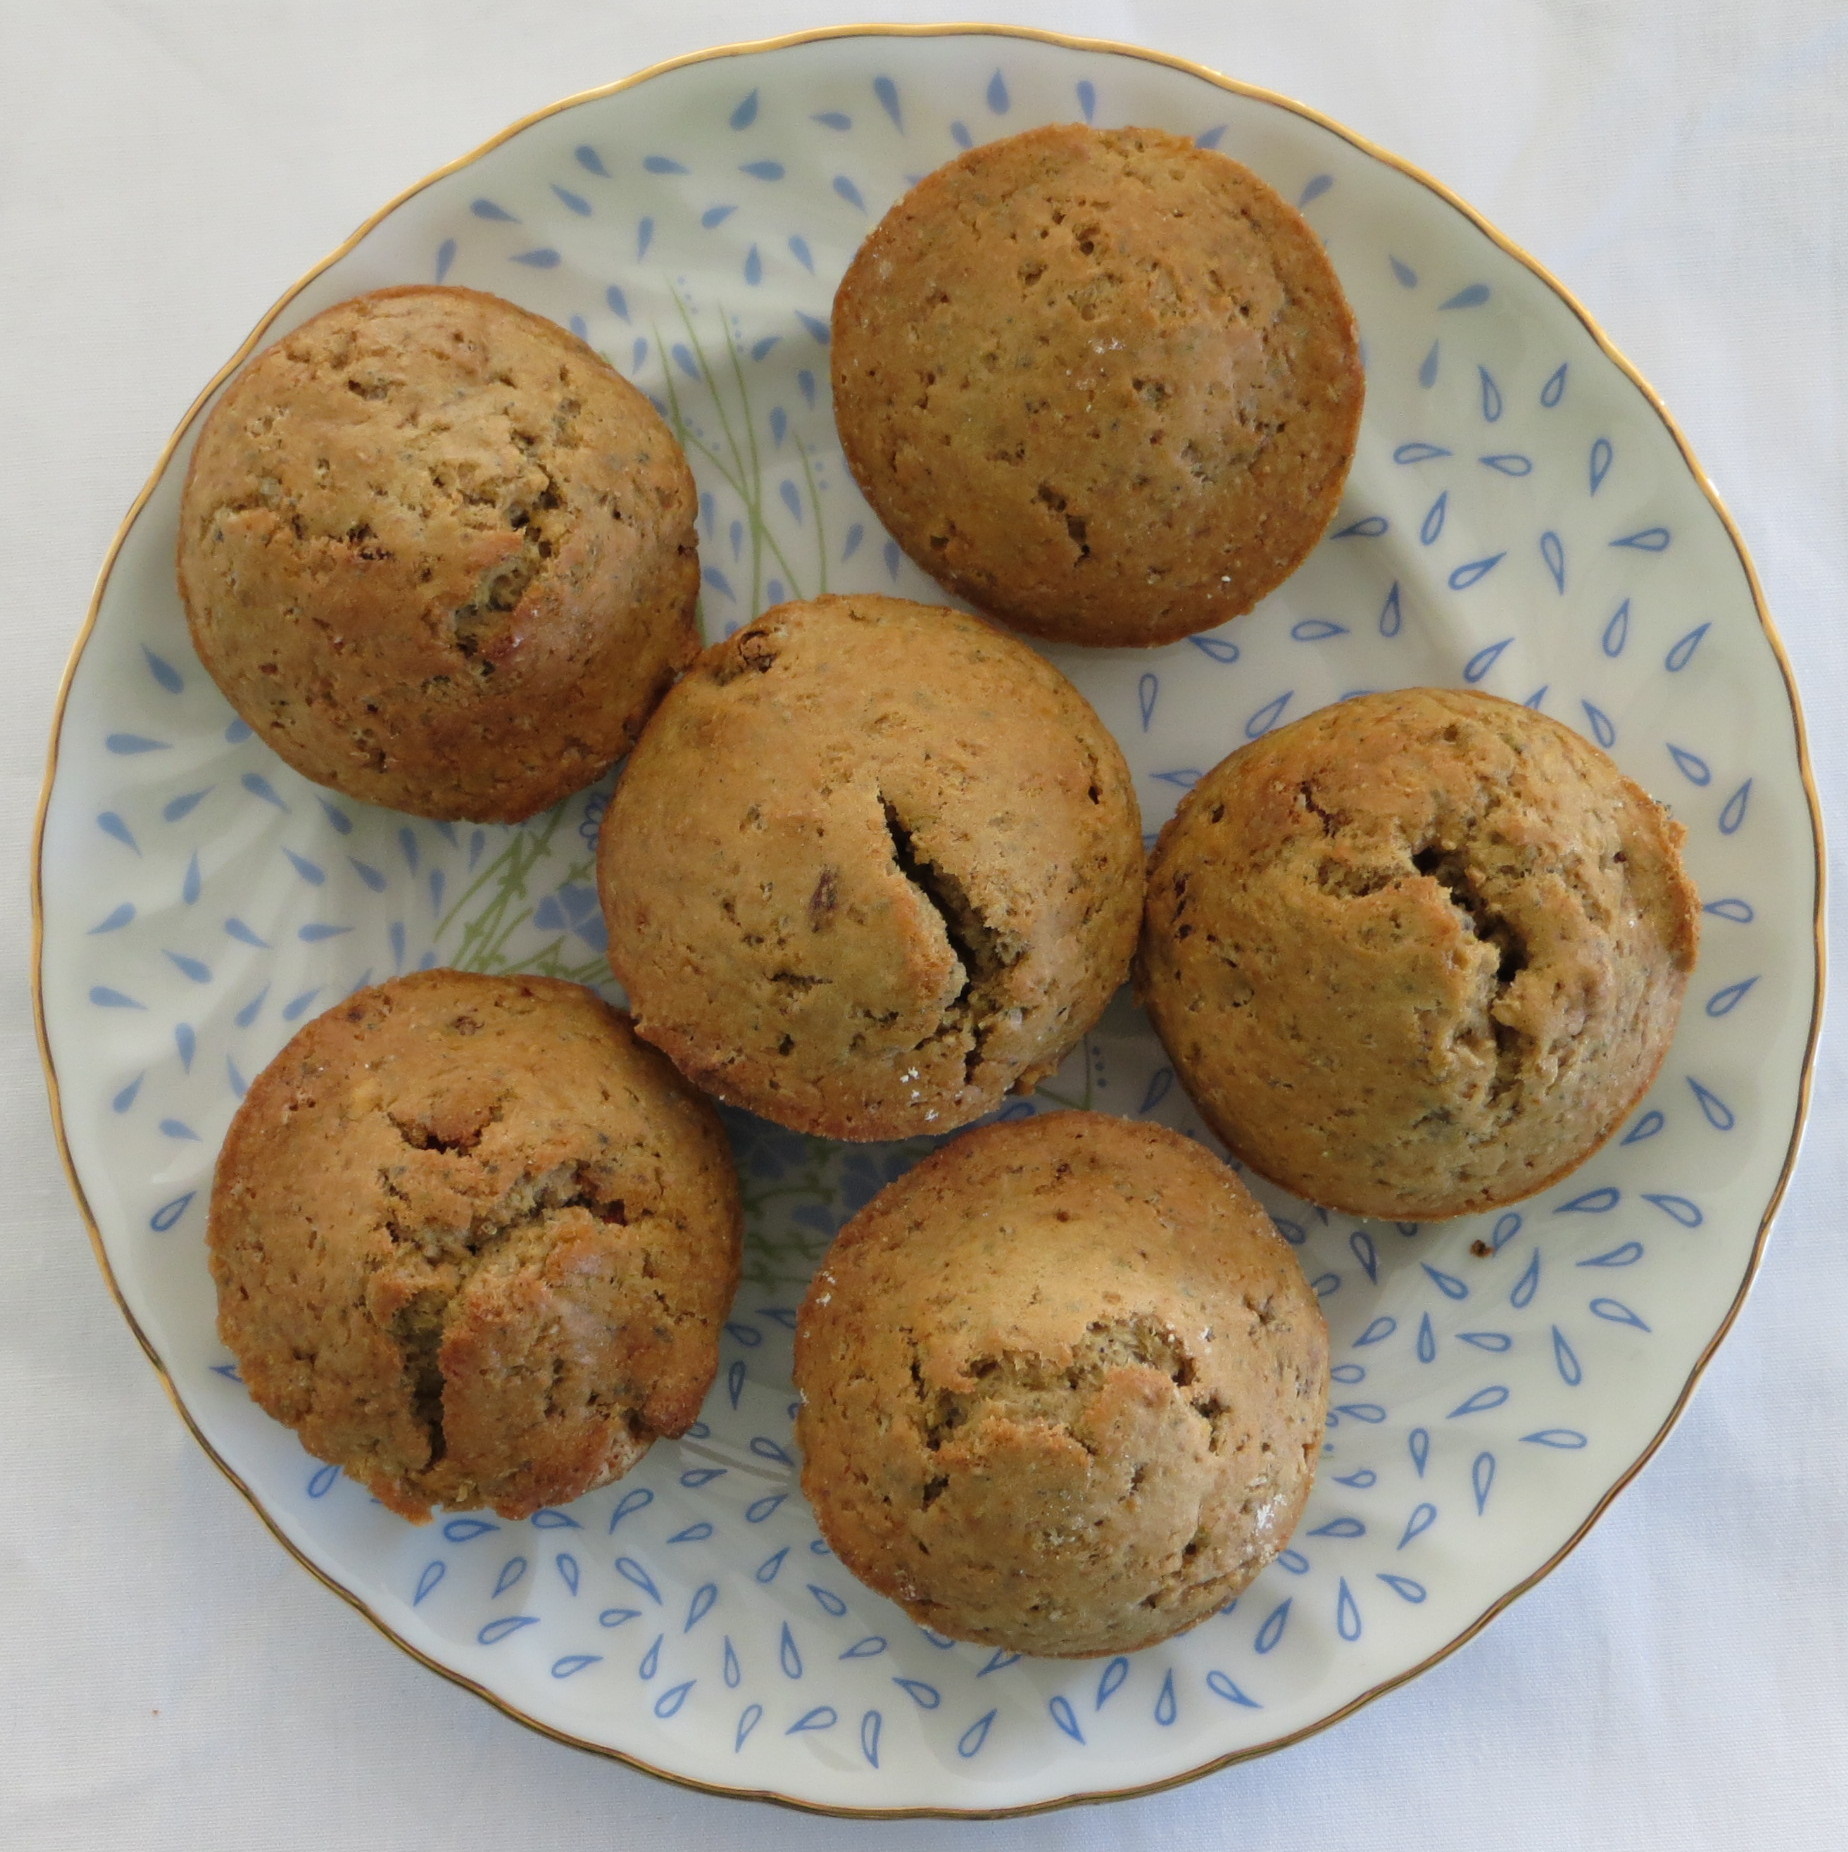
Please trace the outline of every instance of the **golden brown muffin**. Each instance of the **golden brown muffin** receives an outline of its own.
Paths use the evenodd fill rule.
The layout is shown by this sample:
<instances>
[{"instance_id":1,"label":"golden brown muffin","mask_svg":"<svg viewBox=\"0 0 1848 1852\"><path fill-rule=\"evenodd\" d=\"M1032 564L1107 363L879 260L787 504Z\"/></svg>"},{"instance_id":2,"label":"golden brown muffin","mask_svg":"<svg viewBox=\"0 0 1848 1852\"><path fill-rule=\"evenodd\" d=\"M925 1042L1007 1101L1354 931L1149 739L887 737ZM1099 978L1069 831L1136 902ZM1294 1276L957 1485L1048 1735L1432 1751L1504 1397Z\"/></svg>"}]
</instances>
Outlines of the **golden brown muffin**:
<instances>
[{"instance_id":1,"label":"golden brown muffin","mask_svg":"<svg viewBox=\"0 0 1848 1852\"><path fill-rule=\"evenodd\" d=\"M363 991L306 1025L254 1083L234 1119L217 1167L207 1234L222 1334L256 1402L405 1518L424 1522L432 1505L490 1507L511 1520L572 1499L627 1472L659 1435L679 1435L693 1422L716 1368L718 1334L740 1275L741 1207L729 1150L713 1111L591 991L561 981L434 969Z\"/></svg>"},{"instance_id":2,"label":"golden brown muffin","mask_svg":"<svg viewBox=\"0 0 1848 1852\"><path fill-rule=\"evenodd\" d=\"M1320 710L1233 753L1192 789L1156 844L1138 972L1139 990L1182 1083L1227 1147L1263 1175L1308 1200L1361 1215L1422 1221L1477 1212L1532 1194L1579 1165L1609 1137L1654 1078L1669 1044L1697 947L1698 900L1677 853L1685 832L1593 745L1546 715L1478 692L1417 689L1358 697Z\"/></svg>"},{"instance_id":3,"label":"golden brown muffin","mask_svg":"<svg viewBox=\"0 0 1848 1852\"><path fill-rule=\"evenodd\" d=\"M840 1231L799 1312L795 1360L803 1486L829 1545L854 1574L938 1633L1026 1653L1079 1657L1136 1650L1198 1623L1234 1597L1286 1543L1310 1491L1326 1410L1328 1363L1325 1321L1294 1256L1240 1180L1199 1145L1163 1127L1075 1111L981 1128L951 1142L884 1191Z\"/></svg>"},{"instance_id":4,"label":"golden brown muffin","mask_svg":"<svg viewBox=\"0 0 1848 1852\"><path fill-rule=\"evenodd\" d=\"M922 569L985 611L1035 635L1089 645L1166 643L1245 613L1300 565L1335 512L1355 446L1364 392L1353 317L1316 235L1279 195L1237 162L1158 130L1048 126L976 148L927 176L891 209L854 258L834 300L831 352L835 412L848 464L875 512Z\"/></svg>"},{"instance_id":5,"label":"golden brown muffin","mask_svg":"<svg viewBox=\"0 0 1848 1852\"><path fill-rule=\"evenodd\" d=\"M889 1139L959 1127L1040 1080L1094 1021L1127 972L1141 903L1143 859L1137 805L1121 752L1076 688L1033 651L976 617L896 599L860 595L779 606L706 653L664 701L628 763L603 824L598 872L612 961L643 1035L709 1092L797 1130L845 1139Z\"/></svg>"},{"instance_id":6,"label":"golden brown muffin","mask_svg":"<svg viewBox=\"0 0 1848 1852\"><path fill-rule=\"evenodd\" d=\"M496 297L453 287L387 288L324 311L257 356L231 384L199 434L179 515L178 574L194 645L236 711L298 772L355 798L432 818L517 822L598 778L629 746L668 683L698 648L694 482L674 438L645 397L567 330Z\"/></svg>"}]
</instances>

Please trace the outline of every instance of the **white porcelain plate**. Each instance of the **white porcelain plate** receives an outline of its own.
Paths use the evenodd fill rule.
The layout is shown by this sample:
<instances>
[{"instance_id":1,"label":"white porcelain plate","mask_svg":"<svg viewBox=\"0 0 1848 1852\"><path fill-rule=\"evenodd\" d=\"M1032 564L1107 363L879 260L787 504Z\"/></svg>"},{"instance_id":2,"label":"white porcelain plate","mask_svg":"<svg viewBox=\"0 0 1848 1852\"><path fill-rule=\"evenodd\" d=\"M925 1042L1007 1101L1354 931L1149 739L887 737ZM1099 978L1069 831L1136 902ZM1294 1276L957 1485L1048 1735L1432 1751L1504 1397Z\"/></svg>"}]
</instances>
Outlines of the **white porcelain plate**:
<instances>
[{"instance_id":1,"label":"white porcelain plate","mask_svg":"<svg viewBox=\"0 0 1848 1852\"><path fill-rule=\"evenodd\" d=\"M216 1336L201 1235L212 1160L240 1093L298 1025L361 984L436 961L607 979L590 872L600 790L520 828L433 825L341 801L292 774L235 719L191 653L171 575L176 502L197 408L129 522L72 673L43 829L41 1005L70 1158L120 1297L201 1436L291 1548L415 1653L543 1729L696 1784L838 1810L1000 1811L1149 1788L1309 1732L1442 1655L1559 1558L1658 1441L1743 1294L1795 1144L1817 1003L1818 841L1793 693L1735 536L1657 404L1559 289L1437 186L1298 107L1139 52L965 29L933 34L851 32L692 60L548 112L399 201L279 306L261 338L371 287L438 278L499 292L575 328L655 397L685 439L701 487L705 624L717 636L782 598L844 588L939 596L888 540L845 474L830 417L825 333L834 284L867 229L911 181L973 143L1059 119L1163 126L1238 157L1301 207L1332 254L1363 328L1369 393L1357 464L1330 535L1282 590L1228 629L1150 653L1052 650L1122 740L1151 832L1199 772L1245 741L1356 689L1427 683L1475 686L1536 705L1595 738L1682 819L1705 908L1703 949L1678 1037L1652 1096L1584 1170L1509 1213L1439 1226L1363 1224L1262 1191L1320 1292L1334 1334L1335 1402L1318 1487L1292 1547L1225 1613L1169 1644L1110 1661L1035 1662L931 1637L857 1584L825 1550L795 1483L789 1333L807 1275L835 1228L926 1147L828 1145L730 1115L751 1214L747 1272L701 1424L614 1486L517 1524L468 1513L418 1529L391 1515L253 1408ZM1025 1113L1070 1102L1199 1128L1143 1018L1125 995Z\"/></svg>"}]
</instances>

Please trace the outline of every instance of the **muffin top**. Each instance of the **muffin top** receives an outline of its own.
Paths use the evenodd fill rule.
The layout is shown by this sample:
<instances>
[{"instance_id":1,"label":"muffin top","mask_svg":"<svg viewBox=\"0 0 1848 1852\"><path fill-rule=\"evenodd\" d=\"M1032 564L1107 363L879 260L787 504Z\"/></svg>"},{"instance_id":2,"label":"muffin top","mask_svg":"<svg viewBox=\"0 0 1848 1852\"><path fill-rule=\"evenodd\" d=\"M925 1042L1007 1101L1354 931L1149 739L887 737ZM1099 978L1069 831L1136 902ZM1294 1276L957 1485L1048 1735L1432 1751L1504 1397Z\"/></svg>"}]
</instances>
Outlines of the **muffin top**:
<instances>
[{"instance_id":1,"label":"muffin top","mask_svg":"<svg viewBox=\"0 0 1848 1852\"><path fill-rule=\"evenodd\" d=\"M200 431L183 491L178 544L179 584L198 655L240 716L302 775L364 801L439 819L519 821L594 780L626 750L667 683L698 647L694 482L673 436L645 397L567 330L496 297L453 287L385 289L329 308L263 351L234 379Z\"/></svg>"},{"instance_id":2,"label":"muffin top","mask_svg":"<svg viewBox=\"0 0 1848 1852\"><path fill-rule=\"evenodd\" d=\"M1189 791L1153 854L1138 987L1178 1074L1212 1128L1253 1169L1308 1200L1361 1215L1423 1220L1480 1211L1538 1191L1577 1165L1608 1138L1653 1079L1669 1044L1697 947L1698 899L1678 859L1683 831L1601 751L1547 715L1478 692L1414 689L1359 697L1320 710L1233 753Z\"/></svg>"},{"instance_id":3,"label":"muffin top","mask_svg":"<svg viewBox=\"0 0 1848 1852\"><path fill-rule=\"evenodd\" d=\"M841 1138L884 1139L955 1128L1038 1081L1096 1018L1125 975L1141 906L1143 859L1137 807L1121 752L1076 688L1033 651L976 617L890 598L857 595L779 606L706 653L664 701L626 767L603 824L598 871L613 968L627 989L637 1028L703 1088L790 1128Z\"/></svg>"},{"instance_id":4,"label":"muffin top","mask_svg":"<svg viewBox=\"0 0 1848 1852\"><path fill-rule=\"evenodd\" d=\"M1279 195L1236 161L1155 129L1042 128L976 148L927 176L892 208L854 257L835 298L830 349L836 416L848 463L874 510L917 564L981 609L1035 635L1084 644L1149 645L1168 642L1243 614L1299 566L1335 512L1355 445L1364 392L1353 317L1316 235Z\"/></svg>"},{"instance_id":5,"label":"muffin top","mask_svg":"<svg viewBox=\"0 0 1848 1852\"><path fill-rule=\"evenodd\" d=\"M218 1161L207 1234L222 1335L257 1403L402 1515L422 1522L432 1505L489 1506L511 1520L568 1500L629 1470L656 1438L690 1426L716 1369L717 1337L740 1273L741 1209L729 1151L713 1111L591 991L561 981L436 969L362 991L305 1026L250 1087Z\"/></svg>"},{"instance_id":6,"label":"muffin top","mask_svg":"<svg viewBox=\"0 0 1848 1852\"><path fill-rule=\"evenodd\" d=\"M1075 1111L977 1129L949 1143L886 1190L841 1230L799 1313L795 1362L804 1486L827 1541L853 1573L937 1632L1022 1652L1077 1656L1131 1651L1189 1627L1222 1607L1284 1546L1307 1498L1320 1445L1329 1376L1325 1322L1294 1256L1239 1179L1200 1146L1163 1127Z\"/></svg>"}]
</instances>

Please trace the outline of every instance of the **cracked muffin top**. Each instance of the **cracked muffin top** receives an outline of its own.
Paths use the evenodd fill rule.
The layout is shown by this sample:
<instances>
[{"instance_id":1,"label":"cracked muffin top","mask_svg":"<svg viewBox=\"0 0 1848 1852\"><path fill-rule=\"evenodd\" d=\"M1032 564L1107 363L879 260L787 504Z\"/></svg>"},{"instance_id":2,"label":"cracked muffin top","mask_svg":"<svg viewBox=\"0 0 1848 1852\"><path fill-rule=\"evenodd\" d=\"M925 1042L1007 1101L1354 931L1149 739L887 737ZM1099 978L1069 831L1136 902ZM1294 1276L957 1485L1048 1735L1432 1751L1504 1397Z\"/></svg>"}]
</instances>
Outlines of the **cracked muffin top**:
<instances>
[{"instance_id":1,"label":"cracked muffin top","mask_svg":"<svg viewBox=\"0 0 1848 1852\"><path fill-rule=\"evenodd\" d=\"M1165 644L1245 613L1300 565L1336 510L1356 443L1364 389L1353 316L1315 233L1275 191L1234 160L1158 130L1059 125L982 145L927 176L890 210L850 264L833 304L831 366L837 423L850 469L879 517L919 566L978 607L1033 635L1096 646Z\"/></svg>"},{"instance_id":2,"label":"cracked muffin top","mask_svg":"<svg viewBox=\"0 0 1848 1852\"><path fill-rule=\"evenodd\" d=\"M216 1170L207 1236L222 1335L255 1401L402 1516L424 1522L433 1506L486 1507L514 1521L620 1477L663 1435L679 1435L692 1423L716 1369L718 1336L740 1274L741 1210L730 1152L713 1111L591 991L561 981L435 969L360 992L305 1026L252 1085L232 1124Z\"/></svg>"},{"instance_id":3,"label":"cracked muffin top","mask_svg":"<svg viewBox=\"0 0 1848 1852\"><path fill-rule=\"evenodd\" d=\"M936 1632L1024 1653L1083 1656L1136 1651L1217 1613L1283 1548L1309 1496L1329 1391L1326 1325L1297 1260L1245 1186L1201 1145L1162 1127L1074 1111L981 1128L952 1141L885 1190L839 1233L798 1314L795 1360L804 1487L829 1545L853 1573Z\"/></svg>"},{"instance_id":4,"label":"cracked muffin top","mask_svg":"<svg viewBox=\"0 0 1848 1852\"><path fill-rule=\"evenodd\" d=\"M698 648L694 480L672 434L644 396L564 328L490 295L453 287L388 288L329 308L258 355L233 381L201 430L182 493L177 572L194 645L208 671L245 722L302 775L360 800L442 820L519 821L596 779L627 750L667 684Z\"/></svg>"},{"instance_id":5,"label":"cracked muffin top","mask_svg":"<svg viewBox=\"0 0 1848 1852\"><path fill-rule=\"evenodd\" d=\"M1141 905L1143 856L1137 805L1121 751L1075 687L1033 651L974 616L896 599L856 595L779 606L705 653L663 702L626 767L602 826L598 872L613 968L628 992L638 1034L662 1048L686 1076L720 1097L798 1131L850 1139L891 1139L961 1126L1048 1075L1125 979Z\"/></svg>"},{"instance_id":6,"label":"cracked muffin top","mask_svg":"<svg viewBox=\"0 0 1848 1852\"><path fill-rule=\"evenodd\" d=\"M1308 1200L1359 1215L1421 1221L1481 1211L1544 1189L1602 1146L1652 1082L1670 1043L1697 946L1699 901L1678 857L1684 832L1600 750L1549 716L1478 692L1417 689L1361 696L1320 710L1233 753L1189 791L1152 855L1137 987L1184 1086L1227 1147L1264 1176Z\"/></svg>"}]
</instances>

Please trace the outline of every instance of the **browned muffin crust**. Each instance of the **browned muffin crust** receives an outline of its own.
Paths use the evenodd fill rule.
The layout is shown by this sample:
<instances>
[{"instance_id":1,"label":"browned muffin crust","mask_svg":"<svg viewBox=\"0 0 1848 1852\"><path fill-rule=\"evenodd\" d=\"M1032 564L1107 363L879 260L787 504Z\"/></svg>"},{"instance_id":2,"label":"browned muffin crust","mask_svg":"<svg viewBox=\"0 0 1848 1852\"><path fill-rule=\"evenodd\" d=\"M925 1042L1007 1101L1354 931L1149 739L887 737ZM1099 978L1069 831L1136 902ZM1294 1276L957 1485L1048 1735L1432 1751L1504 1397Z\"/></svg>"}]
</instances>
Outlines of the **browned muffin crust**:
<instances>
[{"instance_id":1,"label":"browned muffin crust","mask_svg":"<svg viewBox=\"0 0 1848 1852\"><path fill-rule=\"evenodd\" d=\"M329 308L257 356L233 381L202 429L187 475L179 523L178 577L195 648L235 710L298 772L360 800L439 819L520 821L596 779L627 750L661 693L698 647L694 481L672 435L645 397L567 330L496 297L453 287L384 289Z\"/></svg>"},{"instance_id":2,"label":"browned muffin crust","mask_svg":"<svg viewBox=\"0 0 1848 1852\"><path fill-rule=\"evenodd\" d=\"M256 1081L235 1116L217 1167L207 1235L222 1335L257 1403L405 1518L424 1522L432 1506L490 1507L511 1520L571 1499L628 1471L657 1437L686 1430L716 1372L718 1334L740 1275L741 1209L730 1153L713 1111L591 991L551 979L490 977L439 968L362 991L304 1027Z\"/></svg>"},{"instance_id":3,"label":"browned muffin crust","mask_svg":"<svg viewBox=\"0 0 1848 1852\"><path fill-rule=\"evenodd\" d=\"M836 417L847 460L867 499L910 557L952 591L1028 633L1076 643L1153 646L1241 615L1298 567L1334 515L1354 449L1364 392L1353 316L1316 235L1278 194L1234 160L1158 130L1046 126L972 150L926 177L890 210L850 264L833 304L831 362Z\"/></svg>"},{"instance_id":4,"label":"browned muffin crust","mask_svg":"<svg viewBox=\"0 0 1848 1852\"><path fill-rule=\"evenodd\" d=\"M1027 1653L1078 1656L1134 1651L1198 1623L1238 1593L1286 1543L1310 1491L1326 1410L1328 1364L1325 1322L1294 1256L1240 1180L1200 1146L1167 1129L1080 1112L981 1128L951 1142L881 1194L839 1233L799 1312L795 1360L804 1487L829 1545L856 1576L942 1634Z\"/></svg>"},{"instance_id":5,"label":"browned muffin crust","mask_svg":"<svg viewBox=\"0 0 1848 1852\"><path fill-rule=\"evenodd\" d=\"M1138 989L1185 1088L1226 1145L1265 1177L1312 1201L1360 1215L1422 1220L1473 1213L1532 1194L1572 1170L1608 1139L1653 1080L1669 1045L1697 948L1699 900L1678 858L1684 832L1602 752L1553 718L1478 692L1414 688L1330 705L1233 753L1194 787L1162 834L1151 861L1148 911L1138 966Z\"/></svg>"},{"instance_id":6,"label":"browned muffin crust","mask_svg":"<svg viewBox=\"0 0 1848 1852\"><path fill-rule=\"evenodd\" d=\"M890 1139L963 1125L1051 1071L1123 981L1138 926L1143 864L1137 805L1121 753L1080 693L1038 654L976 617L900 600L858 594L778 607L706 653L664 701L628 763L603 824L598 871L613 968L628 992L638 1030L703 1088L791 1128L845 1139Z\"/></svg>"}]
</instances>

